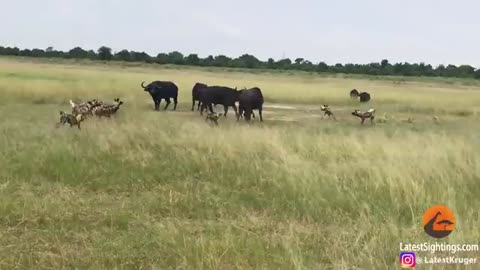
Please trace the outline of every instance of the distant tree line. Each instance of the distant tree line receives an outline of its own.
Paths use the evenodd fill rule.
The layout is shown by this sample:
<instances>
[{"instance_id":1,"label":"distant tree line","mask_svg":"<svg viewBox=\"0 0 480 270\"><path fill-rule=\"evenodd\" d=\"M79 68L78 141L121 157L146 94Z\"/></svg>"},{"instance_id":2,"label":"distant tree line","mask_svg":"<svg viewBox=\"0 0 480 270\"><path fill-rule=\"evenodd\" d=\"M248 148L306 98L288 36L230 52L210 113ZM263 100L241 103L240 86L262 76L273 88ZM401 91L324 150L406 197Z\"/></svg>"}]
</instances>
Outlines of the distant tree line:
<instances>
[{"instance_id":1,"label":"distant tree line","mask_svg":"<svg viewBox=\"0 0 480 270\"><path fill-rule=\"evenodd\" d=\"M476 69L469 65L462 65L458 66L454 65L440 65L434 68L432 65L423 63L398 63L392 64L386 59L378 63L362 64L342 64L328 65L323 62L315 64L303 58L297 58L293 61L287 58L276 61L271 58L266 61L261 61L254 56L249 54L245 54L237 58L231 58L225 55L211 56L202 58L195 54L184 55L178 51L174 51L169 53L160 53L156 56L151 56L144 52L139 52L124 50L113 52L111 48L103 46L96 51L83 49L80 47L75 47L67 52L55 50L51 47L45 50L41 49L20 49L16 47L4 47L0 46L0 55L33 57L54 58L85 59L109 61L141 62L163 64L185 65L209 67L224 67L258 69L289 70L298 70L312 72L353 74L380 75L417 76L472 78L480 79L480 69Z\"/></svg>"}]
</instances>

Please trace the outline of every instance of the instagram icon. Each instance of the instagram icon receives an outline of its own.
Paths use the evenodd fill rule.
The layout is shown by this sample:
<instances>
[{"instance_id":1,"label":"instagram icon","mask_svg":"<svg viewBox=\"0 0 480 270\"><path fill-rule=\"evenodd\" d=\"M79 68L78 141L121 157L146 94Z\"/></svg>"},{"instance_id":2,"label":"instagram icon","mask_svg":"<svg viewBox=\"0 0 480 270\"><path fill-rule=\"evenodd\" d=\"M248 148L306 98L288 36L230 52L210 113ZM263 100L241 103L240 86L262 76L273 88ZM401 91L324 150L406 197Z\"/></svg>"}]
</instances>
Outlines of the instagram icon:
<instances>
[{"instance_id":1,"label":"instagram icon","mask_svg":"<svg viewBox=\"0 0 480 270\"><path fill-rule=\"evenodd\" d=\"M416 264L416 256L414 252L401 252L400 255L400 264L402 268L415 268Z\"/></svg>"}]
</instances>

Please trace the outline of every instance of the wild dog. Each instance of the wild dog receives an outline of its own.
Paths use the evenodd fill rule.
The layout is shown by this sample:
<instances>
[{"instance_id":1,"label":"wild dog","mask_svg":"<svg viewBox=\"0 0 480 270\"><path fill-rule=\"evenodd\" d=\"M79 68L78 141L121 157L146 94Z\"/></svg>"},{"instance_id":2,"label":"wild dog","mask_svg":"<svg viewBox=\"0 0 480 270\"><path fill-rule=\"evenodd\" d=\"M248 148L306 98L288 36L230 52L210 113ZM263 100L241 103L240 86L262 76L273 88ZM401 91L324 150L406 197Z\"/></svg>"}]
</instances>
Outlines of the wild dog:
<instances>
[{"instance_id":1,"label":"wild dog","mask_svg":"<svg viewBox=\"0 0 480 270\"><path fill-rule=\"evenodd\" d=\"M206 117L205 121L207 122L209 121L213 123L218 126L218 120L222 115L222 113L210 112L209 112Z\"/></svg>"},{"instance_id":2,"label":"wild dog","mask_svg":"<svg viewBox=\"0 0 480 270\"><path fill-rule=\"evenodd\" d=\"M321 107L321 111L324 111L325 112L323 116L321 117L322 121L327 114L329 116L327 117L332 117L336 122L336 119L334 115L333 114L333 113L330 108L329 105L325 105L325 104Z\"/></svg>"},{"instance_id":3,"label":"wild dog","mask_svg":"<svg viewBox=\"0 0 480 270\"><path fill-rule=\"evenodd\" d=\"M77 104L70 100L70 103L72 107L72 114L75 115L81 114L85 116L90 115L90 116L94 114L92 112L93 108L94 108L103 104L105 104L101 101L99 101L95 99L91 100L93 101L89 101Z\"/></svg>"},{"instance_id":4,"label":"wild dog","mask_svg":"<svg viewBox=\"0 0 480 270\"><path fill-rule=\"evenodd\" d=\"M357 117L361 118L361 123L363 126L365 119L370 119L372 125L374 123L375 115L375 109L372 108L367 111L368 112L363 112L357 109L356 109L352 112L352 116L353 115Z\"/></svg>"},{"instance_id":5,"label":"wild dog","mask_svg":"<svg viewBox=\"0 0 480 270\"><path fill-rule=\"evenodd\" d=\"M56 125L57 128L68 123L70 126L71 128L74 124L75 125L80 129L80 123L85 119L84 115L80 114L75 115L71 114L68 114L63 111L60 111L60 121Z\"/></svg>"},{"instance_id":6,"label":"wild dog","mask_svg":"<svg viewBox=\"0 0 480 270\"><path fill-rule=\"evenodd\" d=\"M94 115L100 118L104 116L105 117L109 117L109 118L118 111L120 107L123 103L119 98L115 98L117 99L114 99L114 104L112 105L106 104L102 104L93 108L92 111Z\"/></svg>"},{"instance_id":7,"label":"wild dog","mask_svg":"<svg viewBox=\"0 0 480 270\"><path fill-rule=\"evenodd\" d=\"M392 118L385 112L383 116L384 117L380 117L376 119L376 122L381 123L386 123L390 120L394 118Z\"/></svg>"}]
</instances>

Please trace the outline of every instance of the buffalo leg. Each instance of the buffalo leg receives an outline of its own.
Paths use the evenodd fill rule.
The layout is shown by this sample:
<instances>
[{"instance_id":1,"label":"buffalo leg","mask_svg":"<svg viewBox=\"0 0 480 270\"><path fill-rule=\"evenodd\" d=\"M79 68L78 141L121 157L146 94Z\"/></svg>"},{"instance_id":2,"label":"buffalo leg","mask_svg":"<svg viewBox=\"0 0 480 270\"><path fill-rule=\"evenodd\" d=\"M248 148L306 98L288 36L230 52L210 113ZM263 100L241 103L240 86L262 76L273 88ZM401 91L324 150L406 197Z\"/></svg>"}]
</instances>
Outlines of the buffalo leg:
<instances>
[{"instance_id":1,"label":"buffalo leg","mask_svg":"<svg viewBox=\"0 0 480 270\"><path fill-rule=\"evenodd\" d=\"M195 100L196 99L192 98L192 106L191 111L194 111L195 104Z\"/></svg>"},{"instance_id":2,"label":"buffalo leg","mask_svg":"<svg viewBox=\"0 0 480 270\"><path fill-rule=\"evenodd\" d=\"M206 107L202 102L201 106L200 115L204 116L203 115L203 111L207 108Z\"/></svg>"},{"instance_id":3,"label":"buffalo leg","mask_svg":"<svg viewBox=\"0 0 480 270\"><path fill-rule=\"evenodd\" d=\"M198 102L198 106L197 111L199 111L202 104L200 100Z\"/></svg>"},{"instance_id":4,"label":"buffalo leg","mask_svg":"<svg viewBox=\"0 0 480 270\"><path fill-rule=\"evenodd\" d=\"M237 120L238 122L239 120L239 114L237 108L237 107L234 103L233 106L232 106L235 112L235 113Z\"/></svg>"},{"instance_id":5,"label":"buffalo leg","mask_svg":"<svg viewBox=\"0 0 480 270\"><path fill-rule=\"evenodd\" d=\"M262 111L262 107L261 109L260 107L259 112L260 121L263 122Z\"/></svg>"},{"instance_id":6,"label":"buffalo leg","mask_svg":"<svg viewBox=\"0 0 480 270\"><path fill-rule=\"evenodd\" d=\"M174 100L174 106L173 110L175 111L178 103L178 100L176 96L173 100Z\"/></svg>"},{"instance_id":7,"label":"buffalo leg","mask_svg":"<svg viewBox=\"0 0 480 270\"><path fill-rule=\"evenodd\" d=\"M208 107L211 113L214 113L212 103L210 103L209 102Z\"/></svg>"},{"instance_id":8,"label":"buffalo leg","mask_svg":"<svg viewBox=\"0 0 480 270\"><path fill-rule=\"evenodd\" d=\"M165 105L164 110L166 110L170 104L171 102L170 98L169 98L167 99L166 100L166 107Z\"/></svg>"},{"instance_id":9,"label":"buffalo leg","mask_svg":"<svg viewBox=\"0 0 480 270\"><path fill-rule=\"evenodd\" d=\"M226 117L228 110L228 106L226 105L224 105L224 117Z\"/></svg>"}]
</instances>

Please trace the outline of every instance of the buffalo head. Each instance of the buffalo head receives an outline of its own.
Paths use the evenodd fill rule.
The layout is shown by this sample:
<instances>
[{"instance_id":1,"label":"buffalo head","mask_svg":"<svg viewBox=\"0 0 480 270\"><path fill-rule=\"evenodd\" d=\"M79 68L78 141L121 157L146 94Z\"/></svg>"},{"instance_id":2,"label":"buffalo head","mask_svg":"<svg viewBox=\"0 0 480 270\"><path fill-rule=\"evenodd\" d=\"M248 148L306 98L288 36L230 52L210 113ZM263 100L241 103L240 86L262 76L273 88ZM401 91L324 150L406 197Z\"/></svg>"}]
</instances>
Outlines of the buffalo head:
<instances>
[{"instance_id":1,"label":"buffalo head","mask_svg":"<svg viewBox=\"0 0 480 270\"><path fill-rule=\"evenodd\" d=\"M247 110L249 111L245 111L243 115L244 119L248 122L251 120L252 112L252 110Z\"/></svg>"},{"instance_id":2,"label":"buffalo head","mask_svg":"<svg viewBox=\"0 0 480 270\"><path fill-rule=\"evenodd\" d=\"M145 84L144 80L141 84L141 86L144 90L145 91L152 93L156 90L154 89L157 89L157 85L156 85L152 83L151 83L146 86L144 86L144 82Z\"/></svg>"}]
</instances>

